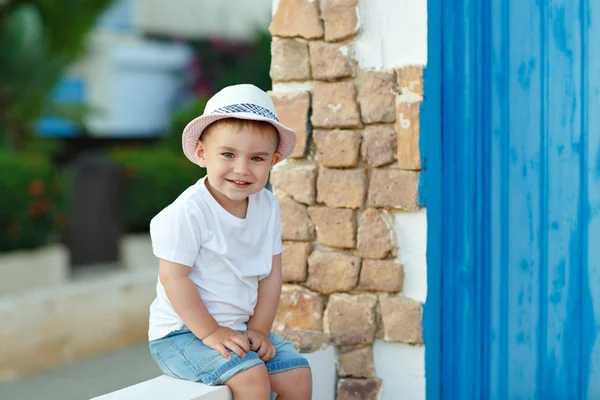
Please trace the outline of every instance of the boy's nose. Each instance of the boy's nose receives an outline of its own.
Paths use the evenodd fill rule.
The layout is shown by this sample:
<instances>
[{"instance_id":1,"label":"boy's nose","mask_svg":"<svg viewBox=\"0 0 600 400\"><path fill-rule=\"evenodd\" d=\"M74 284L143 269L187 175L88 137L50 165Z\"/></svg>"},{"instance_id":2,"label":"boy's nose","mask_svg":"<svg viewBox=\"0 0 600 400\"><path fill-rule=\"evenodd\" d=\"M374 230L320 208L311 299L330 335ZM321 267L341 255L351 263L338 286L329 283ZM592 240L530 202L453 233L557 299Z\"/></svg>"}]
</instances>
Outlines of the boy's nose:
<instances>
[{"instance_id":1,"label":"boy's nose","mask_svg":"<svg viewBox=\"0 0 600 400\"><path fill-rule=\"evenodd\" d=\"M244 160L238 159L234 166L234 172L238 174L247 174L249 170L248 165L248 163Z\"/></svg>"}]
</instances>

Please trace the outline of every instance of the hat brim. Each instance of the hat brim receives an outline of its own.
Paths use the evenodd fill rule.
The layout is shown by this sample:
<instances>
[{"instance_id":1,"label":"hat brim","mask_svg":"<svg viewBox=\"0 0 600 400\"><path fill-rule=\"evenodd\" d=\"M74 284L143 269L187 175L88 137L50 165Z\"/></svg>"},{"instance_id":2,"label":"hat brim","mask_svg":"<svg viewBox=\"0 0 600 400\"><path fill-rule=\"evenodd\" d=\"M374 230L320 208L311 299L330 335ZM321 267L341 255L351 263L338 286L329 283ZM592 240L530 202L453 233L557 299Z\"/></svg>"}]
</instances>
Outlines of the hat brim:
<instances>
[{"instance_id":1,"label":"hat brim","mask_svg":"<svg viewBox=\"0 0 600 400\"><path fill-rule=\"evenodd\" d=\"M274 126L277 130L280 138L278 147L276 151L280 153L282 160L290 156L293 152L295 148L297 140L297 133L279 122L267 117L262 117L252 113L244 112L221 114L211 114L200 116L191 121L185 128L182 135L182 145L184 153L190 161L197 164L195 157L195 152L198 140L206 127L212 123L221 119L232 118L248 120L263 121L268 122Z\"/></svg>"}]
</instances>

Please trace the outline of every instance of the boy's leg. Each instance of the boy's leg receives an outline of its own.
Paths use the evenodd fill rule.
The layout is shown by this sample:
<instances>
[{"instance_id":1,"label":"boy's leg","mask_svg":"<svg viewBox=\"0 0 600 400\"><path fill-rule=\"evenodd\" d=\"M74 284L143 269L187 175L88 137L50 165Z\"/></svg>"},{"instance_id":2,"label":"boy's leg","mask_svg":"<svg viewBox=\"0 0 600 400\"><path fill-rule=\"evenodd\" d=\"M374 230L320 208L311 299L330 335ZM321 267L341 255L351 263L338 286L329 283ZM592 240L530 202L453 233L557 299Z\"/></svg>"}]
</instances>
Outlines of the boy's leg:
<instances>
[{"instance_id":1,"label":"boy's leg","mask_svg":"<svg viewBox=\"0 0 600 400\"><path fill-rule=\"evenodd\" d=\"M271 391L268 372L264 363L255 352L249 352L242 358L233 353L231 359L225 358L217 351L205 345L188 330L183 330L172 333L161 339L156 340L150 343L150 350L162 371L166 374L177 378L202 382L209 385L228 385L233 392L236 400L269 400Z\"/></svg>"},{"instance_id":2,"label":"boy's leg","mask_svg":"<svg viewBox=\"0 0 600 400\"><path fill-rule=\"evenodd\" d=\"M304 367L302 367L272 374L268 377L270 377L271 390L277 394L277 400L310 400L312 395L312 380L311 369Z\"/></svg>"},{"instance_id":3,"label":"boy's leg","mask_svg":"<svg viewBox=\"0 0 600 400\"><path fill-rule=\"evenodd\" d=\"M259 364L236 374L226 381L225 384L230 388L233 393L233 398L236 400L269 400L270 398L271 390L269 376L266 368L264 364Z\"/></svg>"},{"instance_id":4,"label":"boy's leg","mask_svg":"<svg viewBox=\"0 0 600 400\"><path fill-rule=\"evenodd\" d=\"M270 338L276 349L275 357L265 363L270 378L271 390L277 394L277 400L310 400L312 393L312 376L309 364L305 358L296 350L291 342L278 335L271 333Z\"/></svg>"}]
</instances>

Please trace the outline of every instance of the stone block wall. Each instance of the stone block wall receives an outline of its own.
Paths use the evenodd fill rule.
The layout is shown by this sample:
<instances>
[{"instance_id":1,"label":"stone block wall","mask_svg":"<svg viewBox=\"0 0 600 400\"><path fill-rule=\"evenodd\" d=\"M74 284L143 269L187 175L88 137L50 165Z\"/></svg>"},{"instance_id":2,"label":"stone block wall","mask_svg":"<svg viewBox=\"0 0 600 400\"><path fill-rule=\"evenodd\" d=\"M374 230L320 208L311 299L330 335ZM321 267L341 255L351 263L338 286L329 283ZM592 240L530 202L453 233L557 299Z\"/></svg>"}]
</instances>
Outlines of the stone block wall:
<instances>
[{"instance_id":1,"label":"stone block wall","mask_svg":"<svg viewBox=\"0 0 600 400\"><path fill-rule=\"evenodd\" d=\"M382 383L374 369L373 343L377 340L422 345L422 303L403 294L405 275L395 231L396 213L415 213L419 211L417 189L420 169L419 144L419 109L423 97L422 66L413 65L383 70L361 69L354 57L354 43L361 30L359 0L280 0L276 2L270 31L273 36L271 74L275 89L270 93L282 122L298 131L299 141L292 157L276 167L271 174L271 183L280 202L282 220L284 288L274 327L276 332L295 332L298 336L333 342L338 350L338 399L376 399Z\"/></svg>"}]
</instances>

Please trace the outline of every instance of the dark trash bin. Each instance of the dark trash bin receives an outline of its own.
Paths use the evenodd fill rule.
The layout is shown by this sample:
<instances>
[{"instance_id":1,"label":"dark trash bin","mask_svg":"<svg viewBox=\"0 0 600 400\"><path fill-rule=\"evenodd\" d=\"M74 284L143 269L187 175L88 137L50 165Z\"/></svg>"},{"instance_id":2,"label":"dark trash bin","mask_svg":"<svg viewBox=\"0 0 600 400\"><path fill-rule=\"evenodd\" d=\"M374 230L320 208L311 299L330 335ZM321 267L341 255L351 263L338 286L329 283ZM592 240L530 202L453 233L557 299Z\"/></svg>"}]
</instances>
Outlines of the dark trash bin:
<instances>
[{"instance_id":1,"label":"dark trash bin","mask_svg":"<svg viewBox=\"0 0 600 400\"><path fill-rule=\"evenodd\" d=\"M120 215L120 177L118 168L109 161L106 155L99 152L85 152L76 156L67 167L72 190L68 195L69 199L69 211L68 224L65 232L64 241L70 252L71 262L72 267L95 264L114 263L119 261L119 243L122 232L122 223Z\"/></svg>"}]
</instances>

